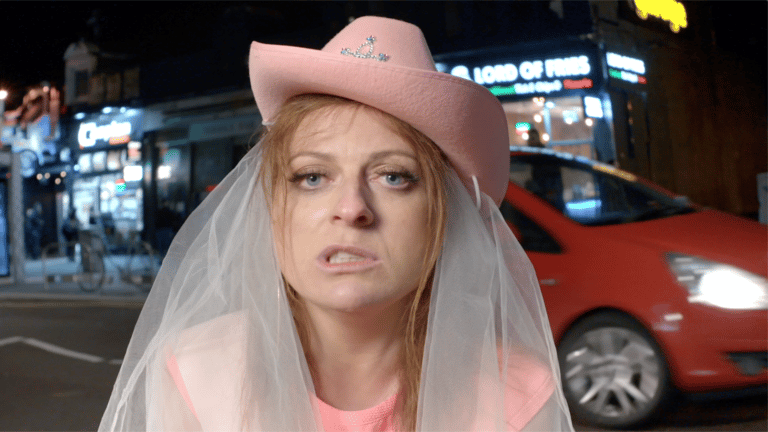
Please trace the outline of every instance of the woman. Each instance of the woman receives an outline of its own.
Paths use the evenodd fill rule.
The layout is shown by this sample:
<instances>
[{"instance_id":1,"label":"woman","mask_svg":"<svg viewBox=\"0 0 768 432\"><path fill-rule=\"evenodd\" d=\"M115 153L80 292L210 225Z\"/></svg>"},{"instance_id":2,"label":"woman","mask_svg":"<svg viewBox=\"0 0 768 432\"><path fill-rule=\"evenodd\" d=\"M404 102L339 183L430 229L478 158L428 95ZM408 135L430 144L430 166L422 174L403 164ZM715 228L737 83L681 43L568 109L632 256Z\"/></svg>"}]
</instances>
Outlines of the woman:
<instances>
[{"instance_id":1,"label":"woman","mask_svg":"<svg viewBox=\"0 0 768 432\"><path fill-rule=\"evenodd\" d=\"M377 17L363 17L352 22L320 51L253 43L250 56L251 84L267 130L260 141L190 217L173 242L138 323L100 430L572 430L562 394L553 343L533 269L497 210L507 183L507 125L501 105L487 90L471 82L436 72L421 31L408 23Z\"/></svg>"}]
</instances>

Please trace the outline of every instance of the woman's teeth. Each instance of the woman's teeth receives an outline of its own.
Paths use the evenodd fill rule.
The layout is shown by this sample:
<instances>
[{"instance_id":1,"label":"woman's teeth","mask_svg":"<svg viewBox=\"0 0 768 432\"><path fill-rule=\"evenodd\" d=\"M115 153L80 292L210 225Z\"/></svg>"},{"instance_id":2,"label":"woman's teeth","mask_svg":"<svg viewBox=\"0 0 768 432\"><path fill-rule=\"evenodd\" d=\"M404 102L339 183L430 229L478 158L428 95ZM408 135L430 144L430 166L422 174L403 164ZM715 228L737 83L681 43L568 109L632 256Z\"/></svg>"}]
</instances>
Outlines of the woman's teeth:
<instances>
[{"instance_id":1,"label":"woman's teeth","mask_svg":"<svg viewBox=\"0 0 768 432\"><path fill-rule=\"evenodd\" d=\"M337 252L332 255L329 259L329 264L340 264L353 262L357 262L365 260L365 258L357 255L352 254L345 252Z\"/></svg>"}]
</instances>

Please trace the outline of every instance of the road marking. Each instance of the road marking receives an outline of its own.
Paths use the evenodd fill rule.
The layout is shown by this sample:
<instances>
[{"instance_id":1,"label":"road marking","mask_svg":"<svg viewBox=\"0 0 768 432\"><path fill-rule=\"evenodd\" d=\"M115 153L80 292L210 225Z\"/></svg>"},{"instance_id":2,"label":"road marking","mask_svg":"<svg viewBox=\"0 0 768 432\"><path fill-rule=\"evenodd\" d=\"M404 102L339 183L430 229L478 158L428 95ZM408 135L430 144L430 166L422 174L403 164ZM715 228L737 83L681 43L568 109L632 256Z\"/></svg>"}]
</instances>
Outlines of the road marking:
<instances>
[{"instance_id":1,"label":"road marking","mask_svg":"<svg viewBox=\"0 0 768 432\"><path fill-rule=\"evenodd\" d=\"M12 337L0 340L0 347L1 347L5 345L16 343L22 341L23 338L16 336L17 337Z\"/></svg>"},{"instance_id":2,"label":"road marking","mask_svg":"<svg viewBox=\"0 0 768 432\"><path fill-rule=\"evenodd\" d=\"M99 363L106 362L112 365L118 365L122 364L122 359L112 359L108 361L101 357L72 350L32 338L15 336L0 340L0 347L16 343L23 343L46 351L55 354L67 357L94 363Z\"/></svg>"}]
</instances>

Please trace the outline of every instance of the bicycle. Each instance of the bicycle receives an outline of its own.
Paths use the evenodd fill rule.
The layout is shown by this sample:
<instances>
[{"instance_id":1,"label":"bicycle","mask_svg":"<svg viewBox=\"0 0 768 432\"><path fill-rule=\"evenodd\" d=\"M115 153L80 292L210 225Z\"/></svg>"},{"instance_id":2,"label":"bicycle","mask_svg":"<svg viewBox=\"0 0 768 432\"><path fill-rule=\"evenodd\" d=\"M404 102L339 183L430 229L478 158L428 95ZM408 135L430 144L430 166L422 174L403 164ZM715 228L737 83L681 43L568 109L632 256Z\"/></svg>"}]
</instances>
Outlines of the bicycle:
<instances>
[{"instance_id":1,"label":"bicycle","mask_svg":"<svg viewBox=\"0 0 768 432\"><path fill-rule=\"evenodd\" d=\"M159 269L159 257L151 245L140 238L138 232L131 232L125 240L114 227L114 222L108 224L104 222L111 219L98 214L95 218L96 222L94 231L102 246L103 258L107 264L117 270L120 281L124 282L136 287L145 292L149 291L154 283L154 279Z\"/></svg>"},{"instance_id":2,"label":"bicycle","mask_svg":"<svg viewBox=\"0 0 768 432\"><path fill-rule=\"evenodd\" d=\"M72 282L77 283L80 289L85 292L96 292L102 288L107 278L103 257L103 251L100 250L80 241L71 241L61 245L58 243L51 243L44 247L41 256L41 264L43 277L44 287L46 291L50 289L50 283ZM72 258L74 267L74 271L68 271L65 273L60 273L48 274L48 261L55 256L51 251L55 250L59 251L62 246L65 248L73 248L76 252L76 256Z\"/></svg>"},{"instance_id":3,"label":"bicycle","mask_svg":"<svg viewBox=\"0 0 768 432\"><path fill-rule=\"evenodd\" d=\"M141 240L136 235L130 237L124 245L125 249L125 253L122 265L119 264L118 255L108 255L112 265L117 269L121 281L125 282L134 286L145 292L150 290L154 282L155 277L159 269L159 257L149 243Z\"/></svg>"}]
</instances>

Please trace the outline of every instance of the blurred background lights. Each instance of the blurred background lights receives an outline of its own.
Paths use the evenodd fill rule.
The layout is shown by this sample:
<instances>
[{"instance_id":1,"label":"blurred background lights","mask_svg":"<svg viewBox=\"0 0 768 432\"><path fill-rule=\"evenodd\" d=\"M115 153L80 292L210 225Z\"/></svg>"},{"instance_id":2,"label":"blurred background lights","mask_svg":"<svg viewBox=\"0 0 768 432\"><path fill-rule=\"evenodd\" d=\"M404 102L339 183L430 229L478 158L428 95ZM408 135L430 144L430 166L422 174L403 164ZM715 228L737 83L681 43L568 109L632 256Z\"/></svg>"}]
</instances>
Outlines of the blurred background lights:
<instances>
[{"instance_id":1,"label":"blurred background lights","mask_svg":"<svg viewBox=\"0 0 768 432\"><path fill-rule=\"evenodd\" d=\"M517 122L515 125L516 133L519 135L530 130L531 128L531 124L527 122Z\"/></svg>"},{"instance_id":2,"label":"blurred background lights","mask_svg":"<svg viewBox=\"0 0 768 432\"><path fill-rule=\"evenodd\" d=\"M564 110L562 113L563 118L565 123L570 125L579 121L579 117L577 112L572 110Z\"/></svg>"},{"instance_id":3,"label":"blurred background lights","mask_svg":"<svg viewBox=\"0 0 768 432\"><path fill-rule=\"evenodd\" d=\"M143 171L142 167L137 165L131 166L125 166L123 169L123 176L125 181L138 181L142 180L143 176Z\"/></svg>"},{"instance_id":4,"label":"blurred background lights","mask_svg":"<svg viewBox=\"0 0 768 432\"><path fill-rule=\"evenodd\" d=\"M3 100L7 98L8 94L9 93L5 90L0 90L0 100Z\"/></svg>"},{"instance_id":5,"label":"blurred background lights","mask_svg":"<svg viewBox=\"0 0 768 432\"><path fill-rule=\"evenodd\" d=\"M588 126L593 126L593 120L590 118L586 118L585 120L585 124Z\"/></svg>"},{"instance_id":6,"label":"blurred background lights","mask_svg":"<svg viewBox=\"0 0 768 432\"><path fill-rule=\"evenodd\" d=\"M541 114L536 113L533 118L536 123L541 123L543 119L541 115Z\"/></svg>"},{"instance_id":7,"label":"blurred background lights","mask_svg":"<svg viewBox=\"0 0 768 432\"><path fill-rule=\"evenodd\" d=\"M159 165L157 171L158 175L158 179L169 179L171 176L171 166L167 165Z\"/></svg>"},{"instance_id":8,"label":"blurred background lights","mask_svg":"<svg viewBox=\"0 0 768 432\"><path fill-rule=\"evenodd\" d=\"M592 96L585 96L583 100L585 108L585 115L589 117L598 118L602 118L604 114L601 100L599 98Z\"/></svg>"},{"instance_id":9,"label":"blurred background lights","mask_svg":"<svg viewBox=\"0 0 768 432\"><path fill-rule=\"evenodd\" d=\"M544 133L540 135L542 136L541 137L542 141L547 142L550 140L550 135L548 133Z\"/></svg>"}]
</instances>

